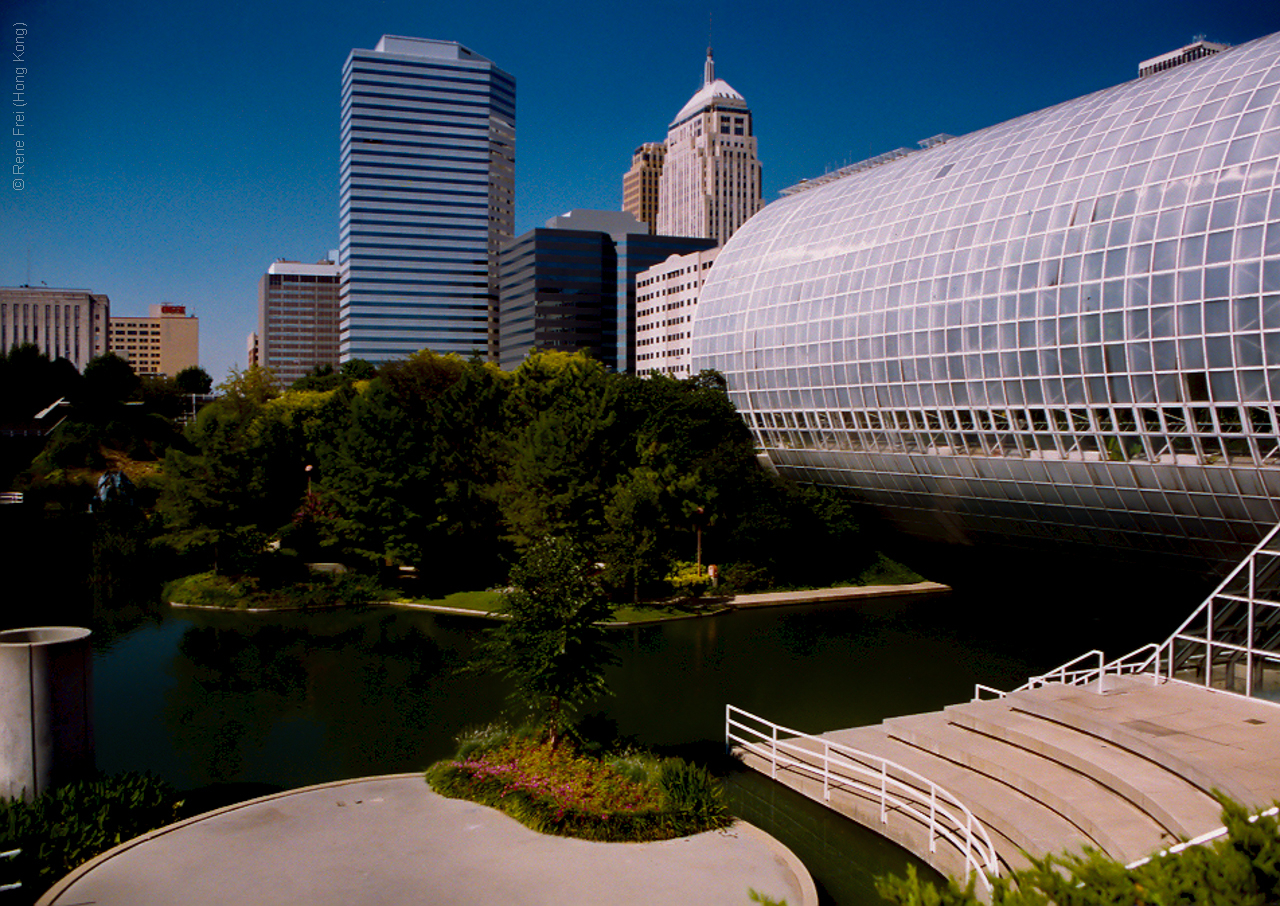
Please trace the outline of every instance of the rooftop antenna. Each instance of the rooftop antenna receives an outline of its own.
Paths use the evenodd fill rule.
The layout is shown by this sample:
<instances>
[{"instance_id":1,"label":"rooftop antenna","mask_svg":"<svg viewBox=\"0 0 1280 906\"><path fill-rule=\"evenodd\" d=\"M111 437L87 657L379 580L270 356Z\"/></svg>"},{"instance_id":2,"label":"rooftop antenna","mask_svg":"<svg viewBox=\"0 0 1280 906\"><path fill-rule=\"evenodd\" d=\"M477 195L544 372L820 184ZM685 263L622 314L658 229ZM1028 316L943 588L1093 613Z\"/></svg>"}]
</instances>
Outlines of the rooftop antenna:
<instances>
[{"instance_id":1,"label":"rooftop antenna","mask_svg":"<svg viewBox=\"0 0 1280 906\"><path fill-rule=\"evenodd\" d=\"M709 85L715 80L713 55L712 50L712 13L709 12L708 39L707 57L704 68L704 85Z\"/></svg>"}]
</instances>

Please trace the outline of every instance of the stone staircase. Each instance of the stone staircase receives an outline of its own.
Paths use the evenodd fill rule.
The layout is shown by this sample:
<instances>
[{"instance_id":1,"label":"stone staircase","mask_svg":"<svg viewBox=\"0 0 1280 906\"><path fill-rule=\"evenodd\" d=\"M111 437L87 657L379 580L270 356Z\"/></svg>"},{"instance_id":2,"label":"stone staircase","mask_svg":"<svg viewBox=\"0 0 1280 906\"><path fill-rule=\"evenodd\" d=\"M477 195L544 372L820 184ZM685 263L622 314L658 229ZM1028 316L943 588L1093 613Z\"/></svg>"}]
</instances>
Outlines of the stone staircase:
<instances>
[{"instance_id":1,"label":"stone staircase","mask_svg":"<svg viewBox=\"0 0 1280 906\"><path fill-rule=\"evenodd\" d=\"M1158 683L1148 675L1106 677L1103 686L1048 685L995 699L954 705L938 712L893 718L878 725L840 730L792 742L813 753L825 740L882 757L932 780L963 802L988 831L1003 872L1027 865L1026 854L1038 857L1091 846L1126 864L1220 825L1220 809L1212 794L1216 789L1259 810L1280 797L1280 706L1170 680ZM779 765L777 780L894 840L945 874L963 876L966 868L963 853L942 841L930 852L927 822L903 809L887 808L883 819L876 790L836 786L825 801L822 782L803 766ZM739 748L746 765L770 774L771 759ZM791 753L795 760L817 766L820 757ZM903 772L899 780L916 783Z\"/></svg>"}]
</instances>

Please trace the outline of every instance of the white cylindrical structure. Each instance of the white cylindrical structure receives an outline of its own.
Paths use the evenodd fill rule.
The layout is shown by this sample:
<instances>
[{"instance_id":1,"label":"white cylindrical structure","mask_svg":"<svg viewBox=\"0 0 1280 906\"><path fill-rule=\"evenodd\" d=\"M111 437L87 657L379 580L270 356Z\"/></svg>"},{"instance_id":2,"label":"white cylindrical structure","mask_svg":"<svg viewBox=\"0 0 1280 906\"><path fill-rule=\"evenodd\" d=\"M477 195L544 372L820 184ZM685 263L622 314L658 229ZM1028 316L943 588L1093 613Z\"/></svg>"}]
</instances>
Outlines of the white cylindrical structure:
<instances>
[{"instance_id":1,"label":"white cylindrical structure","mask_svg":"<svg viewBox=\"0 0 1280 906\"><path fill-rule=\"evenodd\" d=\"M91 774L95 766L92 724L92 653L89 629L74 627L41 627L0 631L0 798L24 798L29 800L53 788Z\"/></svg>"}]
</instances>

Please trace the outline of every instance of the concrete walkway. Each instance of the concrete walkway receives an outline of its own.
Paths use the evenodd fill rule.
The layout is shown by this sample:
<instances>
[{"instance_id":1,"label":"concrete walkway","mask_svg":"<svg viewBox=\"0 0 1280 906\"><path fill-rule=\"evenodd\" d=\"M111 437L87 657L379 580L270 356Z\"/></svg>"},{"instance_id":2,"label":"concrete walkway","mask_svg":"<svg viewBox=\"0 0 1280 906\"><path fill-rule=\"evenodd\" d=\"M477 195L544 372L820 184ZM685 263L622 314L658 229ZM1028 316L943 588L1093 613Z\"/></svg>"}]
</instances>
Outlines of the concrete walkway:
<instances>
[{"instance_id":1,"label":"concrete walkway","mask_svg":"<svg viewBox=\"0 0 1280 906\"><path fill-rule=\"evenodd\" d=\"M432 793L419 773L344 781L277 794L201 815L130 841L77 869L48 891L37 906L125 906L177 904L184 906L297 906L359 906L363 904L424 904L494 906L600 904L635 906L670 903L728 906L750 903L749 888L794 906L817 906L817 894L810 875L790 851L760 830L741 822L723 831L655 843L633 844L596 843L537 834L496 810Z\"/></svg>"}]
</instances>

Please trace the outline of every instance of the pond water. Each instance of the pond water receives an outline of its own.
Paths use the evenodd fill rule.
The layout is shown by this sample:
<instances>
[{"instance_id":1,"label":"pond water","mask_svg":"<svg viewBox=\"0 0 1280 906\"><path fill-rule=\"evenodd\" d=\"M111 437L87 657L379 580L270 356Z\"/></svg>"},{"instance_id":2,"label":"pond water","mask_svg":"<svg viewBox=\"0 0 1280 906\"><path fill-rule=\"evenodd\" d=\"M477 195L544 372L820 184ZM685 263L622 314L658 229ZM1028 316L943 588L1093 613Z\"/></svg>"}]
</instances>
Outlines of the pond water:
<instances>
[{"instance_id":1,"label":"pond water","mask_svg":"<svg viewBox=\"0 0 1280 906\"><path fill-rule=\"evenodd\" d=\"M106 771L149 770L186 791L222 784L257 784L283 788L363 775L416 770L452 753L458 732L501 718L507 689L492 677L459 672L486 623L387 607L311 614L254 615L166 609L129 628L101 636L94 667L97 762ZM728 702L805 732L818 732L936 708L970 697L974 681L1006 689L1095 645L1110 606L1106 600L1048 620L1042 607L1047 593L1024 599L977 589L936 596L751 611L614 631L620 662L608 678L615 695L600 701L590 719L642 744L710 761L723 752L724 706ZM780 839L808 865L827 904L878 903L871 881L875 874L904 871L909 859L899 848L759 776L741 770L727 777L735 811ZM1149 638L1108 626L1107 651L1119 652Z\"/></svg>"}]
</instances>

